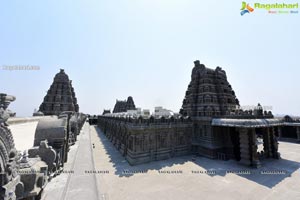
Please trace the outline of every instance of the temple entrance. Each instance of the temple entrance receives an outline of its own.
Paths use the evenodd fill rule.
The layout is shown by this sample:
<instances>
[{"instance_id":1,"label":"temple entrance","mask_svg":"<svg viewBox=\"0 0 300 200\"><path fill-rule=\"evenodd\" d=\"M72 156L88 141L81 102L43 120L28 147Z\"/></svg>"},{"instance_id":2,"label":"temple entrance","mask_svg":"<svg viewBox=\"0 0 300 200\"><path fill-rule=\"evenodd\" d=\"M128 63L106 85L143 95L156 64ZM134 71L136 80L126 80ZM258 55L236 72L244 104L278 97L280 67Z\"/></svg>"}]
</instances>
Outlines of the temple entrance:
<instances>
[{"instance_id":1,"label":"temple entrance","mask_svg":"<svg viewBox=\"0 0 300 200\"><path fill-rule=\"evenodd\" d=\"M239 136L239 132L234 128L229 128L230 137L233 147L233 154L234 158L236 161L240 161L241 157L240 146Z\"/></svg>"}]
</instances>

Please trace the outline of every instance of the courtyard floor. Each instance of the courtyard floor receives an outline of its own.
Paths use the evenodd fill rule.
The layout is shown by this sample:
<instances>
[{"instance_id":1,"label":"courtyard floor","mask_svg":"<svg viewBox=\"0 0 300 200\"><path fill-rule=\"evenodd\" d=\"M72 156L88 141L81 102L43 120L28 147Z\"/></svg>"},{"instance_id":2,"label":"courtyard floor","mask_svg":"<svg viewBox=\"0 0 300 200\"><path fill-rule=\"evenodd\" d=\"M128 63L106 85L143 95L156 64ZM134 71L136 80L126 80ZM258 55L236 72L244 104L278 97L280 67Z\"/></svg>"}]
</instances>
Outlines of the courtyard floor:
<instances>
[{"instance_id":1,"label":"courtyard floor","mask_svg":"<svg viewBox=\"0 0 300 200\"><path fill-rule=\"evenodd\" d=\"M263 168L255 169L239 165L235 160L225 161L213 160L202 157L186 156L134 166L130 166L127 162L100 130L97 127L91 126L91 138L94 145L93 154L94 158L100 196L104 199L115 200L124 199L128 200L155 199L173 200L205 199L234 199L238 200L245 199L300 199L300 145L291 143L280 142L279 148L282 158L279 160L269 159L262 161Z\"/></svg>"}]
</instances>

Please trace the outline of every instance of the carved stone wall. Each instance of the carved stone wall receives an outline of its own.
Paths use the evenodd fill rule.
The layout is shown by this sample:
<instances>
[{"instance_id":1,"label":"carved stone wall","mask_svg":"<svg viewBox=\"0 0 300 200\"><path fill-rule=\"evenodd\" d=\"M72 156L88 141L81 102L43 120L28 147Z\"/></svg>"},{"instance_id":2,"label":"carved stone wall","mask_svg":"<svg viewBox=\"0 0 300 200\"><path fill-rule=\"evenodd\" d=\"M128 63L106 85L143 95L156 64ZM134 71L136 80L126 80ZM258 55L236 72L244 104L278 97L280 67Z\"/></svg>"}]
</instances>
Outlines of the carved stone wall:
<instances>
[{"instance_id":1,"label":"carved stone wall","mask_svg":"<svg viewBox=\"0 0 300 200\"><path fill-rule=\"evenodd\" d=\"M152 161L166 159L177 156L189 154L191 149L191 144L192 124L191 120L182 118L178 119L173 118L165 119L164 118L158 119L151 118L147 119L140 118L136 119L117 118L100 116L98 118L98 125L107 137L125 157L129 163L133 165Z\"/></svg>"}]
</instances>

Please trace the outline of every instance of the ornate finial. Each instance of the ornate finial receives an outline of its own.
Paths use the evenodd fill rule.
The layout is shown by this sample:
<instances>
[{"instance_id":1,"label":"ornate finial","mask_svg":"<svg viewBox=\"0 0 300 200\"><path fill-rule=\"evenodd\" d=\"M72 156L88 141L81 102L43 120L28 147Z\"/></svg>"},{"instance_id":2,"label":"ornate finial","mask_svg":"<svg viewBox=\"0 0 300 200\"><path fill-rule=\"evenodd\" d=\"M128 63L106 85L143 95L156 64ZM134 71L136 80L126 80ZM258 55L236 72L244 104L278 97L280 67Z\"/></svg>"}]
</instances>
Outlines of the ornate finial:
<instances>
[{"instance_id":1,"label":"ornate finial","mask_svg":"<svg viewBox=\"0 0 300 200\"><path fill-rule=\"evenodd\" d=\"M200 61L199 60L195 60L194 62L195 66L199 66L200 65Z\"/></svg>"}]
</instances>

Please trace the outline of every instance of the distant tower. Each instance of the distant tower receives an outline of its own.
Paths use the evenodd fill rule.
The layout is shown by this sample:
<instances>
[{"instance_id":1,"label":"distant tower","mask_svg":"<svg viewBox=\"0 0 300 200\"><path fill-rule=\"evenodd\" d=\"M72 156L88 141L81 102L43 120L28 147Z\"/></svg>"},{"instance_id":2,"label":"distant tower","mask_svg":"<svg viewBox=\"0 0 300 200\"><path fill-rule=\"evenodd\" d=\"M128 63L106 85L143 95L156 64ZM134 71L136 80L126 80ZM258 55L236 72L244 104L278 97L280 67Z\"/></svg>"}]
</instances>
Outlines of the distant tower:
<instances>
[{"instance_id":1,"label":"distant tower","mask_svg":"<svg viewBox=\"0 0 300 200\"><path fill-rule=\"evenodd\" d=\"M112 112L109 110L104 109L103 113L102 114L102 115L109 114Z\"/></svg>"},{"instance_id":2,"label":"distant tower","mask_svg":"<svg viewBox=\"0 0 300 200\"><path fill-rule=\"evenodd\" d=\"M43 113L45 114L43 115L59 115L61 112L66 111L73 111L78 112L79 108L73 87L72 86L72 82L62 68L61 70L60 68L60 72L55 75L54 80L47 93L42 104L40 106L39 111Z\"/></svg>"},{"instance_id":3,"label":"distant tower","mask_svg":"<svg viewBox=\"0 0 300 200\"><path fill-rule=\"evenodd\" d=\"M215 70L207 68L197 60L194 62L195 66L192 71L191 81L186 92L186 93L180 113L184 115L187 115L193 118L198 117L213 117L220 116L229 115L234 112L239 102L235 95L235 93L227 80L226 73L222 68L218 67Z\"/></svg>"},{"instance_id":4,"label":"distant tower","mask_svg":"<svg viewBox=\"0 0 300 200\"><path fill-rule=\"evenodd\" d=\"M122 101L116 100L116 103L113 110L113 113L127 112L129 110L135 110L136 108L132 97L130 95L127 99L127 102L126 100Z\"/></svg>"},{"instance_id":5,"label":"distant tower","mask_svg":"<svg viewBox=\"0 0 300 200\"><path fill-rule=\"evenodd\" d=\"M132 97L130 95L127 99L126 106L126 111L129 110L135 110L136 108Z\"/></svg>"}]
</instances>

